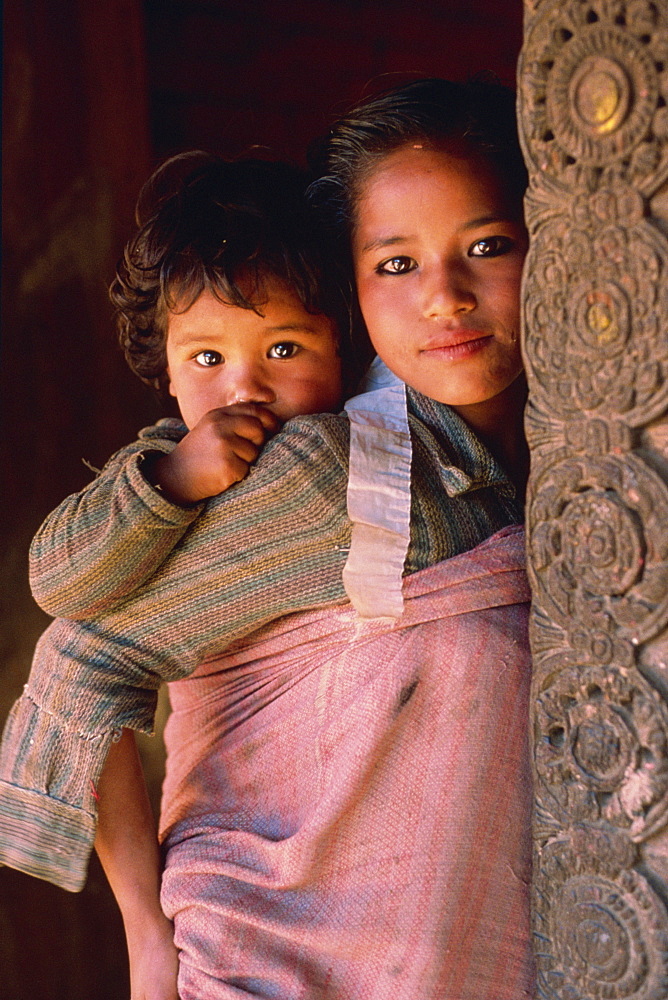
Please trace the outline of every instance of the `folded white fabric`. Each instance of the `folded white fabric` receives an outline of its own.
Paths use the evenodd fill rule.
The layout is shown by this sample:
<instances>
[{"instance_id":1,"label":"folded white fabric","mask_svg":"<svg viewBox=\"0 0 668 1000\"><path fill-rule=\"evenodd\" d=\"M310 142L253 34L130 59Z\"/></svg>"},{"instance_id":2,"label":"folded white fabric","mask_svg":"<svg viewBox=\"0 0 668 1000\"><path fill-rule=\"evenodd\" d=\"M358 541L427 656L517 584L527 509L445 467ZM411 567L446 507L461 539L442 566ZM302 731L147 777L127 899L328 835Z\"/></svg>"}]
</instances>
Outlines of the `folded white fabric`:
<instances>
[{"instance_id":1,"label":"folded white fabric","mask_svg":"<svg viewBox=\"0 0 668 1000\"><path fill-rule=\"evenodd\" d=\"M408 423L406 386L376 357L361 385L359 394L347 401L345 408L350 421L350 466L347 496L348 514L353 524L350 553L343 571L343 584L351 602L363 618L399 617L403 610L402 577L410 536L411 474L412 448Z\"/></svg>"}]
</instances>

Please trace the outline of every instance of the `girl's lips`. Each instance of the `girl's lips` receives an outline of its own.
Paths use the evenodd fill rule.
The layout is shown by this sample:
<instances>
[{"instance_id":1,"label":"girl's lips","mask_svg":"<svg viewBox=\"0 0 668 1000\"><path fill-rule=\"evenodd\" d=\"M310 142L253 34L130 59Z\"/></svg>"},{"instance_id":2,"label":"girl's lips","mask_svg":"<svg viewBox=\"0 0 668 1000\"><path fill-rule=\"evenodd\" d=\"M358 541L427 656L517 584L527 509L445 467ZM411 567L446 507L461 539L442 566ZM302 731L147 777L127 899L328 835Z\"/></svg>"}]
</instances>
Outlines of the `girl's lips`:
<instances>
[{"instance_id":1,"label":"girl's lips","mask_svg":"<svg viewBox=\"0 0 668 1000\"><path fill-rule=\"evenodd\" d=\"M454 337L444 337L421 349L420 353L428 356L454 360L467 357L484 348L494 335L484 334L477 331L467 331L466 334Z\"/></svg>"}]
</instances>

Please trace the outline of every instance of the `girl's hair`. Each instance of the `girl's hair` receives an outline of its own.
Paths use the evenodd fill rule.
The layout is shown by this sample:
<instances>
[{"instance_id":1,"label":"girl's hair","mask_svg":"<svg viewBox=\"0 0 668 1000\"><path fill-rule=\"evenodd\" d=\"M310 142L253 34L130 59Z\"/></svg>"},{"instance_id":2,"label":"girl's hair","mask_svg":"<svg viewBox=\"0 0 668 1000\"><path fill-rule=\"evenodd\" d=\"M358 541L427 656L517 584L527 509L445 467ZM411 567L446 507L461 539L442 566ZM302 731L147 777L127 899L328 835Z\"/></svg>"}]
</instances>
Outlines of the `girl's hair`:
<instances>
[{"instance_id":1,"label":"girl's hair","mask_svg":"<svg viewBox=\"0 0 668 1000\"><path fill-rule=\"evenodd\" d=\"M323 241L317 237L304 197L305 177L298 169L287 164L250 159L230 162L199 150L174 156L157 169L141 190L136 211L138 230L126 246L109 293L116 312L120 341L130 368L146 383L164 392L167 385L166 339L168 310L185 311L205 289L227 304L257 310L264 300L264 280L271 276L292 288L308 312L327 314L339 326L344 367L349 354L348 312L333 263L325 257Z\"/></svg>"},{"instance_id":2,"label":"girl's hair","mask_svg":"<svg viewBox=\"0 0 668 1000\"><path fill-rule=\"evenodd\" d=\"M312 147L310 159L312 171L317 178L309 188L309 195L333 238L338 238L342 250L348 242L355 222L355 208L363 185L381 159L405 144L419 142L429 148L460 148L487 157L519 202L527 185L527 174L519 145L513 92L491 78L478 77L462 84L437 78L421 79L365 100L335 124L326 136Z\"/></svg>"}]
</instances>

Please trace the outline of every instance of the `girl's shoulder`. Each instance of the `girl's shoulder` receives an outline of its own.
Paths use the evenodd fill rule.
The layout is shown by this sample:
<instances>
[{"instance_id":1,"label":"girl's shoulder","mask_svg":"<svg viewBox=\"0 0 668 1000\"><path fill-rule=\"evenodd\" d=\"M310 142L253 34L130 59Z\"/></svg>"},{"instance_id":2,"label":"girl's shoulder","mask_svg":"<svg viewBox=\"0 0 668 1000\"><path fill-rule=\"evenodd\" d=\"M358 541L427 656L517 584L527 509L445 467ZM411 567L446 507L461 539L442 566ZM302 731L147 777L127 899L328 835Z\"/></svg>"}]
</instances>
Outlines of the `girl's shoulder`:
<instances>
[{"instance_id":1,"label":"girl's shoulder","mask_svg":"<svg viewBox=\"0 0 668 1000\"><path fill-rule=\"evenodd\" d=\"M321 453L323 459L328 455L335 458L337 462L347 469L350 435L349 422L345 412L335 414L331 413L322 413L297 416L286 422L282 429L265 447L263 455L284 451L297 452L303 457L310 456L315 460Z\"/></svg>"}]
</instances>

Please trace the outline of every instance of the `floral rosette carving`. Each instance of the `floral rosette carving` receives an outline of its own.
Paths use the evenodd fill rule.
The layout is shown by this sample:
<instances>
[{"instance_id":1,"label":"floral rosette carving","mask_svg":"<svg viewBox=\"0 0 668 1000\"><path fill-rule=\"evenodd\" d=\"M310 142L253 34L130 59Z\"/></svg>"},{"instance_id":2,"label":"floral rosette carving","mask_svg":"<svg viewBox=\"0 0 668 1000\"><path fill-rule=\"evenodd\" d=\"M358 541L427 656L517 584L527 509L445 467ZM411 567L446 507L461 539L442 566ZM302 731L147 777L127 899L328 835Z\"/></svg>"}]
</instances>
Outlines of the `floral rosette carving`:
<instances>
[{"instance_id":1,"label":"floral rosette carving","mask_svg":"<svg viewBox=\"0 0 668 1000\"><path fill-rule=\"evenodd\" d=\"M542 690L546 681L550 682L556 671L579 664L612 665L626 669L634 668L636 664L636 646L628 640L620 638L618 633L576 625L569 630L553 622L541 609L535 599L532 604L530 619L530 638L533 657L533 673L534 685Z\"/></svg>"},{"instance_id":2,"label":"floral rosette carving","mask_svg":"<svg viewBox=\"0 0 668 1000\"><path fill-rule=\"evenodd\" d=\"M668 286L664 263L668 258L668 241L651 223L644 221L628 229L616 222L594 224L590 218L588 228L579 228L577 220L586 214L582 205L574 204L572 215L549 220L536 232L527 259L525 287L524 322L525 361L531 388L542 408L566 419L580 419L583 412L612 420L620 414L628 424L637 427L660 415L668 404L668 352L665 345L668 326Z\"/></svg>"},{"instance_id":3,"label":"floral rosette carving","mask_svg":"<svg viewBox=\"0 0 668 1000\"><path fill-rule=\"evenodd\" d=\"M552 680L536 699L534 756L539 782L537 797L545 814L563 825L575 822L606 823L626 832L632 841L643 841L664 826L668 818L668 713L660 697L636 670L624 666L581 663L573 653L555 657L549 665ZM593 641L606 649L605 637L599 636Z\"/></svg>"},{"instance_id":4,"label":"floral rosette carving","mask_svg":"<svg viewBox=\"0 0 668 1000\"><path fill-rule=\"evenodd\" d=\"M668 110L665 103L668 92L668 20L665 5L643 0L554 0L540 5L527 32L521 65L521 75L525 97L521 117L522 136L526 154L541 176L560 188L594 190L599 186L614 186L620 182L637 187L647 195L658 187L668 172L668 155L662 141L668 136Z\"/></svg>"},{"instance_id":5,"label":"floral rosette carving","mask_svg":"<svg viewBox=\"0 0 668 1000\"><path fill-rule=\"evenodd\" d=\"M568 835L547 845L537 859L534 883L538 995L546 1000L663 1000L668 996L668 919L665 909L644 877L631 868L635 856L627 843L613 832L575 828Z\"/></svg>"},{"instance_id":6,"label":"floral rosette carving","mask_svg":"<svg viewBox=\"0 0 668 1000\"><path fill-rule=\"evenodd\" d=\"M668 622L668 486L634 453L623 458L582 456L556 462L534 473L528 512L529 534L529 575L538 601L546 614L567 630L575 619L586 628L615 633L635 643L648 640Z\"/></svg>"}]
</instances>

